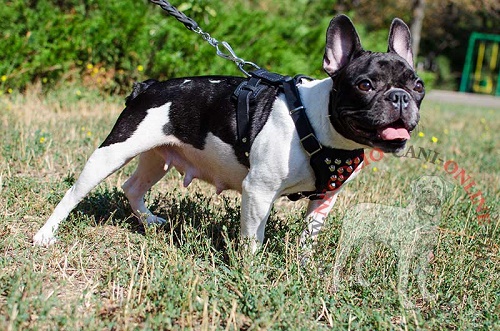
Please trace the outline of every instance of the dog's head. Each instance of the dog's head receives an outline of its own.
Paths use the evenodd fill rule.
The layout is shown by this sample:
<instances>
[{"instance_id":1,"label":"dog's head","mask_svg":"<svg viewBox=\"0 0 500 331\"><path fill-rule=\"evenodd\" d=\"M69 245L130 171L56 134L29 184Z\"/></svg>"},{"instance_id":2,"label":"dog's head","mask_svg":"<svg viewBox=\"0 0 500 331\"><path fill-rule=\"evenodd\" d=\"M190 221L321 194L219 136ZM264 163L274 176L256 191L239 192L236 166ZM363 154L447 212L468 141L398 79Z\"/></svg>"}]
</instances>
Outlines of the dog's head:
<instances>
[{"instance_id":1,"label":"dog's head","mask_svg":"<svg viewBox=\"0 0 500 331\"><path fill-rule=\"evenodd\" d=\"M323 66L334 82L329 111L333 127L344 137L366 146L378 148L386 152L396 152L403 149L419 119L419 107L425 93L424 84L414 71L410 32L404 21L394 19L390 29L387 53L365 51L361 46L358 35L348 16L340 15L332 20L327 31L327 39Z\"/></svg>"}]
</instances>

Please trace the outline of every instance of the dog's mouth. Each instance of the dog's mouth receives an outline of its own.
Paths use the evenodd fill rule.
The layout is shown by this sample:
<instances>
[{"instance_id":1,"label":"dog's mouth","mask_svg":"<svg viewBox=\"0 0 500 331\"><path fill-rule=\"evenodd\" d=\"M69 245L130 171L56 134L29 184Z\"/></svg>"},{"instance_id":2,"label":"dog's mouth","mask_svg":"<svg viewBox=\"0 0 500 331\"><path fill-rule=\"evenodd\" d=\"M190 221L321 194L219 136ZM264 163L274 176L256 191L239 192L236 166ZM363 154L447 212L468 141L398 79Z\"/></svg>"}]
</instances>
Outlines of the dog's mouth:
<instances>
[{"instance_id":1,"label":"dog's mouth","mask_svg":"<svg viewBox=\"0 0 500 331\"><path fill-rule=\"evenodd\" d=\"M402 120L398 120L398 121L378 129L377 130L377 137L384 141L405 140L405 141L410 139L410 132L406 128Z\"/></svg>"},{"instance_id":2,"label":"dog's mouth","mask_svg":"<svg viewBox=\"0 0 500 331\"><path fill-rule=\"evenodd\" d=\"M352 131L355 132L358 137L367 141L370 146L380 148L385 151L389 152L393 152L403 148L410 137L411 130L407 129L403 121L400 119L392 123L376 128L371 128L365 127L361 124L354 121L348 121L348 124Z\"/></svg>"}]
</instances>

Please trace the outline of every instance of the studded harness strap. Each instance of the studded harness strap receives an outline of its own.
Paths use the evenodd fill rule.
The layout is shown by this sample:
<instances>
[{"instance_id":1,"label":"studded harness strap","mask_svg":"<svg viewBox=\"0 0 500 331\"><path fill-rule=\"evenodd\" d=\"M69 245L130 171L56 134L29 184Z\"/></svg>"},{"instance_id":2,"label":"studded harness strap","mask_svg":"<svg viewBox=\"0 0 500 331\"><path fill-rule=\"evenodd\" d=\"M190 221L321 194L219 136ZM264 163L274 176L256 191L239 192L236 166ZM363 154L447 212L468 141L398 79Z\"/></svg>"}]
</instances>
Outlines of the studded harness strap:
<instances>
[{"instance_id":1,"label":"studded harness strap","mask_svg":"<svg viewBox=\"0 0 500 331\"><path fill-rule=\"evenodd\" d=\"M248 128L250 105L250 100L254 100L266 86L279 86L284 92L291 116L295 124L302 146L310 158L310 163L315 175L315 190L290 194L288 198L294 201L303 198L314 200L323 199L328 191L338 190L362 162L364 158L364 149L349 150L337 149L323 146L317 138L306 114L304 105L301 100L297 86L303 78L310 79L304 76L290 77L268 72L263 68L250 72L251 77L239 85L234 94L237 98L237 123L238 141L245 150L245 155L248 159L252 142L248 138Z\"/></svg>"}]
</instances>

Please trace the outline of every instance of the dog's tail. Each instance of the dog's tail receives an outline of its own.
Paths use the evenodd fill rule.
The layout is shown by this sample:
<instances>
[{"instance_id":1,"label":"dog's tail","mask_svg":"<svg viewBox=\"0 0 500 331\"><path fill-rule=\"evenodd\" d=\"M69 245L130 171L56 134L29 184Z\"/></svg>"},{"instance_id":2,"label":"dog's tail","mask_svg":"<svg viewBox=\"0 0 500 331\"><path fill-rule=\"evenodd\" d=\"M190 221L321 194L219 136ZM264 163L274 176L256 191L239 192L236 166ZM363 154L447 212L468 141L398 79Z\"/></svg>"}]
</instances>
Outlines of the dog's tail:
<instances>
[{"instance_id":1,"label":"dog's tail","mask_svg":"<svg viewBox=\"0 0 500 331\"><path fill-rule=\"evenodd\" d=\"M126 98L125 105L129 105L129 103L139 95L149 88L153 84L158 82L157 80L153 79L149 79L143 82L137 82L133 84L133 90L131 94Z\"/></svg>"}]
</instances>

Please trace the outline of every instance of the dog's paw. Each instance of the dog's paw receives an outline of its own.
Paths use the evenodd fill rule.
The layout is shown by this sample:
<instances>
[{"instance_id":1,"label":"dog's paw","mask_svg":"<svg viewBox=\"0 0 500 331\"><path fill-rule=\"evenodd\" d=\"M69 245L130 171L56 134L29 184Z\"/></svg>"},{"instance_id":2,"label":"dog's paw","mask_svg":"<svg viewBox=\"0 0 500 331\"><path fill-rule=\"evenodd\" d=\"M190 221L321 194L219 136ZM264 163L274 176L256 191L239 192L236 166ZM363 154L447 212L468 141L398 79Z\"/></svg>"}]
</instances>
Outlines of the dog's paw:
<instances>
[{"instance_id":1,"label":"dog's paw","mask_svg":"<svg viewBox=\"0 0 500 331\"><path fill-rule=\"evenodd\" d=\"M167 221L164 219L155 215L151 214L149 215L147 215L147 217L142 218L142 222L146 225L148 226L155 225L161 225L166 223Z\"/></svg>"},{"instance_id":2,"label":"dog's paw","mask_svg":"<svg viewBox=\"0 0 500 331\"><path fill-rule=\"evenodd\" d=\"M40 230L33 237L33 244L39 246L44 246L46 247L52 245L57 242L57 238L55 237L53 233L45 233L44 231Z\"/></svg>"}]
</instances>

